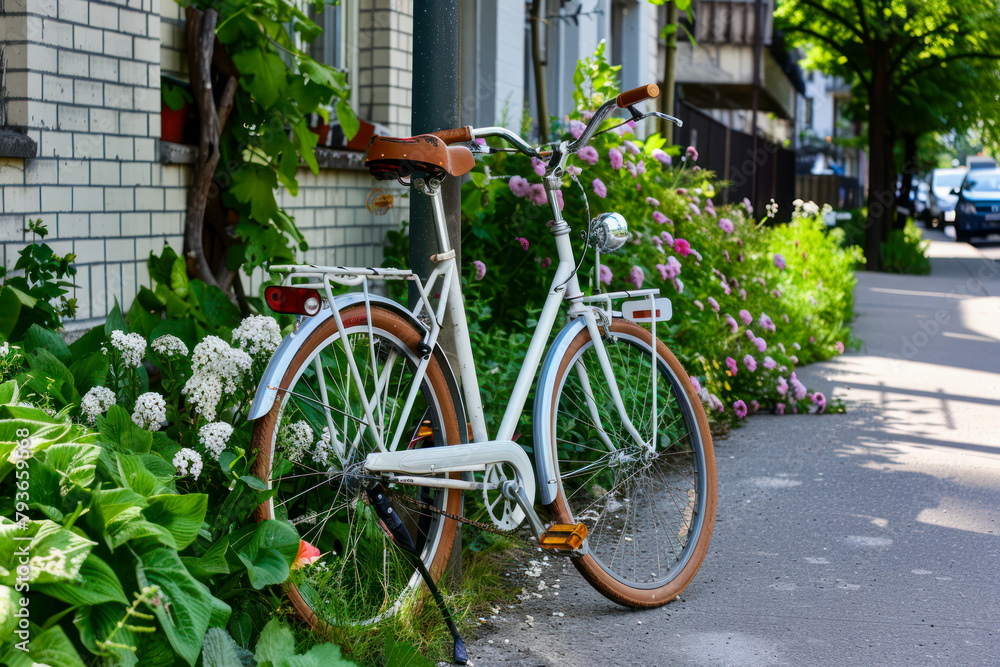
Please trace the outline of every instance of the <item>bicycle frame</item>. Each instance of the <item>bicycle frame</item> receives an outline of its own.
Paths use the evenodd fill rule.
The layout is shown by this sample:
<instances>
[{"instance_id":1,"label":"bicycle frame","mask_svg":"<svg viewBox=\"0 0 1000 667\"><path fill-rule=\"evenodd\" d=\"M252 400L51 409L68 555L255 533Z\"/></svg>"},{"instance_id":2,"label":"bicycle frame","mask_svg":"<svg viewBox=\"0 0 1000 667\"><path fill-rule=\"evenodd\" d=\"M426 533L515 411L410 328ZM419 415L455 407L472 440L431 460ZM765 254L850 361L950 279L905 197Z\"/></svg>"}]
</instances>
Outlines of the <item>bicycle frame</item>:
<instances>
[{"instance_id":1,"label":"bicycle frame","mask_svg":"<svg viewBox=\"0 0 1000 667\"><path fill-rule=\"evenodd\" d=\"M535 497L535 472L541 487L544 504L555 499L557 467L550 448L536 447L536 471L532 471L530 462L521 447L512 440L563 301L570 302L567 313L571 320L552 348L570 342L584 327L590 332L606 383L623 424L637 446L656 450L656 372L653 376L653 442L644 441L626 411L604 342L613 299L638 297L649 300L654 341L656 335L657 289L637 290L586 297L580 287L573 250L569 236L571 229L560 213L557 196L562 184L563 168L574 147L564 142L556 149L543 183L553 215L552 233L556 241L557 261L553 278L495 439L491 439L487 430L462 293L460 276L454 250L450 246L438 180L413 179L414 187L430 198L439 250L431 259L437 264L425 283L409 270L313 266L275 266L271 270L314 281L298 286L324 290L330 309L306 321L303 328L285 339L274 355L251 406L250 419L260 418L270 410L289 364L301 342L321 321L333 316L344 339L349 364L358 386L357 368L339 312L348 303L364 303L366 307L385 301L368 293L368 279L402 279L416 282L419 299L409 318L417 325L422 313L430 322L425 340L428 350L437 350L436 343L446 315L453 327L464 404L472 432L469 444L448 446L446 454L433 448L414 450L398 449L403 429L384 434L378 427L371 430L380 452L367 455L365 469L388 475L394 482L466 490L498 488L486 482L422 476L441 473L484 471L488 466L507 462L517 473L517 508L511 518L515 526L526 516L539 536L545 529L532 508ZM418 366L413 386L402 413L408 415L431 357L427 354ZM350 300L332 295L331 283L363 287L361 300L355 292ZM377 395L361 399L368 423L381 424L373 417L379 409ZM335 450L343 462L351 444L340 441L333 423L329 424ZM504 128L487 128L473 131L478 136L517 137ZM440 278L442 297L435 306L430 298ZM606 435L604 443L612 453L617 448ZM596 416L596 407L588 396L590 412ZM606 309L589 304L606 301ZM550 354L550 360L558 361L562 354Z\"/></svg>"}]
</instances>

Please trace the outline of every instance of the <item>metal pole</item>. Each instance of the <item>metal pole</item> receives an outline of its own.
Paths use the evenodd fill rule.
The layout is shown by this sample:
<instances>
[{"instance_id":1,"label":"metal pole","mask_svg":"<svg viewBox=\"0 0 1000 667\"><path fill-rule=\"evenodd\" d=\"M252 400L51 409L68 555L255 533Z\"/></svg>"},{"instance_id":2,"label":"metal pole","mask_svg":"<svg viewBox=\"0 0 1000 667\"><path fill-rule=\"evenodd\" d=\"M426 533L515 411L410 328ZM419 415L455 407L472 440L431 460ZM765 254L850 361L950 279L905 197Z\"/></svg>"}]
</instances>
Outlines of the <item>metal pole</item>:
<instances>
[{"instance_id":1,"label":"metal pole","mask_svg":"<svg viewBox=\"0 0 1000 667\"><path fill-rule=\"evenodd\" d=\"M761 66L763 42L763 7L762 0L755 0L755 10L753 56L752 122L752 146L753 153L752 158L754 166L752 174L752 202L755 210L763 210L760 205L763 201L758 198L757 159L758 151L758 121L759 91L761 84Z\"/></svg>"},{"instance_id":2,"label":"metal pole","mask_svg":"<svg viewBox=\"0 0 1000 667\"><path fill-rule=\"evenodd\" d=\"M411 132L413 136L461 126L460 33L459 0L420 0L413 3L412 93ZM430 258L438 249L431 205L429 198L410 188L410 267L425 279L434 268ZM460 181L450 177L445 179L441 187L451 243L461 261L460 206ZM409 297L411 307L416 304L417 296L412 286ZM442 340L447 352L449 340Z\"/></svg>"}]
</instances>

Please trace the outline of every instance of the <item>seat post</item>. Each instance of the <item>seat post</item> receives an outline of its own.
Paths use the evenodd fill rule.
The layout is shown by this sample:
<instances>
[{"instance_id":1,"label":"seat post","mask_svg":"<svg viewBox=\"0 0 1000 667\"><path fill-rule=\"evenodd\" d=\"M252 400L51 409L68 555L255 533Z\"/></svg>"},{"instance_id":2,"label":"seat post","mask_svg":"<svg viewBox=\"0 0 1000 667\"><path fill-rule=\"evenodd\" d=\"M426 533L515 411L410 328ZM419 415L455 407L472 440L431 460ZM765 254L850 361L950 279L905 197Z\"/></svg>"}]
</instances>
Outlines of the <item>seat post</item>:
<instances>
[{"instance_id":1,"label":"seat post","mask_svg":"<svg viewBox=\"0 0 1000 667\"><path fill-rule=\"evenodd\" d=\"M424 179L418 178L413 180L414 187L423 194L430 198L435 227L438 239L438 253L443 254L451 250L450 240L447 228L447 222L440 188L441 182L435 178Z\"/></svg>"}]
</instances>

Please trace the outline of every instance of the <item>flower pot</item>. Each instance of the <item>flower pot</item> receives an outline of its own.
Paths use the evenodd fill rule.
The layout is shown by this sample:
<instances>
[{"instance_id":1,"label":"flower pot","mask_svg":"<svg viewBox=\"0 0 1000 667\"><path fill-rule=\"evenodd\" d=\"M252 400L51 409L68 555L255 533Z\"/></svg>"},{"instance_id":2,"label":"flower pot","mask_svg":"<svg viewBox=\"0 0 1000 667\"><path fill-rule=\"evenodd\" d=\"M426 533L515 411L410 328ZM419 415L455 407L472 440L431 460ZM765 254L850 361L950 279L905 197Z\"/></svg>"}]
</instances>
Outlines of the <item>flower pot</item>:
<instances>
[{"instance_id":1,"label":"flower pot","mask_svg":"<svg viewBox=\"0 0 1000 667\"><path fill-rule=\"evenodd\" d=\"M179 110L172 110L166 103L161 103L161 140L173 143L183 143L185 125L189 109L189 104L185 101Z\"/></svg>"}]
</instances>

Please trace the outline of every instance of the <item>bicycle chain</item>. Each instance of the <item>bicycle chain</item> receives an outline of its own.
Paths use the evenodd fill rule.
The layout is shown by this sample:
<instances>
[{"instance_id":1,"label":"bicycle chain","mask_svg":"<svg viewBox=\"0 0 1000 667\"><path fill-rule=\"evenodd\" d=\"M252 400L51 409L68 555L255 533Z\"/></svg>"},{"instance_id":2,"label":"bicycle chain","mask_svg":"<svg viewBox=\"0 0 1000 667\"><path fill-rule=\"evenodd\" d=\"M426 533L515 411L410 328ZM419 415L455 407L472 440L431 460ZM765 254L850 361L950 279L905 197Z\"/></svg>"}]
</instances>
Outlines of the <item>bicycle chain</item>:
<instances>
[{"instance_id":1,"label":"bicycle chain","mask_svg":"<svg viewBox=\"0 0 1000 667\"><path fill-rule=\"evenodd\" d=\"M394 492L390 492L391 497L395 500L401 501L403 505L408 505L413 509L425 509L432 513L440 515L494 534L503 535L507 535L512 531L505 531L496 527L491 523L479 522L468 518L464 516L451 513L419 500L414 499Z\"/></svg>"}]
</instances>

